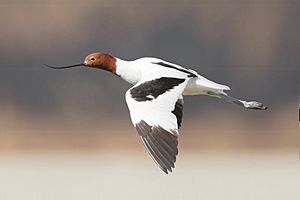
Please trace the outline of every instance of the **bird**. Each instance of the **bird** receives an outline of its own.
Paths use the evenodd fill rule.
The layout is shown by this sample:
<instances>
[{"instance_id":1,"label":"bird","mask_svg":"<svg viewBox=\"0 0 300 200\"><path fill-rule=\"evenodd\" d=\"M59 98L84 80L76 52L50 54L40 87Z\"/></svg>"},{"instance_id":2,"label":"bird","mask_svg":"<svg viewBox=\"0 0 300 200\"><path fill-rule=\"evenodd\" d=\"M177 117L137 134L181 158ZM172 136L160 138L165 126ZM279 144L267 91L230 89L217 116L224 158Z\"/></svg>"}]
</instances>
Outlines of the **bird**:
<instances>
[{"instance_id":1,"label":"bird","mask_svg":"<svg viewBox=\"0 0 300 200\"><path fill-rule=\"evenodd\" d=\"M179 132L182 122L184 101L182 96L206 95L218 98L238 105L248 109L266 110L267 108L264 104L256 101L248 101L229 96L226 92L231 89L226 85L220 84L210 80L199 74L195 71L161 59L153 57L144 57L130 61L123 60L105 52L97 52L87 55L82 63L63 66L57 66L45 65L53 69L64 69L76 67L84 67L100 69L110 72L118 76L133 86L126 91L125 97L130 113L131 120L143 144L150 155L162 171L167 174L171 172L175 167L176 158L178 154L178 140Z\"/></svg>"}]
</instances>

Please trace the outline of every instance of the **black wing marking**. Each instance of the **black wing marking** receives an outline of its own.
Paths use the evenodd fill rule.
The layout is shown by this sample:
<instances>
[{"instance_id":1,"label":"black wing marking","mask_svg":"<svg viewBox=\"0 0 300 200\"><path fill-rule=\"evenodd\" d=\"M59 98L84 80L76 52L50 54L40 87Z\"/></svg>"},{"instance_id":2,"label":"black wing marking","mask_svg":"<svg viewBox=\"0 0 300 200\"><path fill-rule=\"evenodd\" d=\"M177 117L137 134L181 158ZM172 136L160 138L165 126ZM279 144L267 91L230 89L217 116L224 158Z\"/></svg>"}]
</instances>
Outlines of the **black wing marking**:
<instances>
[{"instance_id":1,"label":"black wing marking","mask_svg":"<svg viewBox=\"0 0 300 200\"><path fill-rule=\"evenodd\" d=\"M177 70L185 73L188 74L188 77L198 77L196 74L191 72L191 71L184 69L179 68L175 66L162 62L159 62L155 63L157 62L152 62L153 64L157 64L162 66L170 68L175 69Z\"/></svg>"},{"instance_id":2,"label":"black wing marking","mask_svg":"<svg viewBox=\"0 0 300 200\"><path fill-rule=\"evenodd\" d=\"M157 98L160 95L172 89L185 81L185 79L174 78L166 77L162 77L157 79L145 82L135 87L130 90L131 97L137 101L150 101Z\"/></svg>"},{"instance_id":3,"label":"black wing marking","mask_svg":"<svg viewBox=\"0 0 300 200\"><path fill-rule=\"evenodd\" d=\"M178 130L181 126L183 114L183 103L184 105L183 99L178 99L175 105L175 107L173 111L171 112L176 116L177 120Z\"/></svg>"},{"instance_id":4,"label":"black wing marking","mask_svg":"<svg viewBox=\"0 0 300 200\"><path fill-rule=\"evenodd\" d=\"M145 121L141 120L140 122L136 124L136 128L144 145L152 157L163 171L167 174L169 173L167 172L172 172L172 168L176 167L175 166L174 164L176 161L176 157L178 153L178 139L177 134L176 132L172 133L166 130L159 126L152 126L148 125Z\"/></svg>"}]
</instances>

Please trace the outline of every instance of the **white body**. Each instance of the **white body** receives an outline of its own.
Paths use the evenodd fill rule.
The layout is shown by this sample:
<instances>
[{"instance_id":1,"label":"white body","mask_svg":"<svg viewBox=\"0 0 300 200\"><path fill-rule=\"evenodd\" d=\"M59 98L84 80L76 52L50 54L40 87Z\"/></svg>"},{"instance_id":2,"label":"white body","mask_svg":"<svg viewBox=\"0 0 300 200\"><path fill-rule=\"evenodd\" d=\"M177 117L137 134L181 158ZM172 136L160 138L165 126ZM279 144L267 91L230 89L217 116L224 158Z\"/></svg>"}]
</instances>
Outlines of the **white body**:
<instances>
[{"instance_id":1,"label":"white body","mask_svg":"<svg viewBox=\"0 0 300 200\"><path fill-rule=\"evenodd\" d=\"M178 67L176 68L186 69L180 66L157 58L146 57L142 58L132 61L124 61L120 59L117 59L117 69L116 73L123 79L128 82L134 85L146 77L151 80L157 78L164 76L169 77L175 77L182 78L187 75L177 71L177 70L164 67L157 65L152 64L152 62L162 62ZM223 93L223 90L231 90L228 86L216 83L207 79L196 72L188 69L190 71L198 75L196 78L189 78L188 82L182 94L185 95L207 95L207 91L211 91L215 93Z\"/></svg>"},{"instance_id":2,"label":"white body","mask_svg":"<svg viewBox=\"0 0 300 200\"><path fill-rule=\"evenodd\" d=\"M134 125L138 123L142 120L151 126L155 125L159 125L166 130L178 132L179 127L176 122L176 117L170 112L175 109L175 104L178 99L183 99L183 95L208 95L215 96L211 94L227 94L222 90L229 90L230 88L224 85L218 84L205 78L192 70L186 69L180 66L157 58L146 57L131 61L124 61L118 58L116 63L117 67L116 72L123 80L135 85L126 92L126 99L130 112L132 121ZM158 79L163 77L176 78L185 80L183 83L164 93L152 101L144 101L140 102L133 99L130 94L130 90L146 82ZM158 63L160 62L170 65L175 68L165 67L154 63ZM189 77L186 72L193 73L197 77ZM184 72L179 70L186 70Z\"/></svg>"}]
</instances>

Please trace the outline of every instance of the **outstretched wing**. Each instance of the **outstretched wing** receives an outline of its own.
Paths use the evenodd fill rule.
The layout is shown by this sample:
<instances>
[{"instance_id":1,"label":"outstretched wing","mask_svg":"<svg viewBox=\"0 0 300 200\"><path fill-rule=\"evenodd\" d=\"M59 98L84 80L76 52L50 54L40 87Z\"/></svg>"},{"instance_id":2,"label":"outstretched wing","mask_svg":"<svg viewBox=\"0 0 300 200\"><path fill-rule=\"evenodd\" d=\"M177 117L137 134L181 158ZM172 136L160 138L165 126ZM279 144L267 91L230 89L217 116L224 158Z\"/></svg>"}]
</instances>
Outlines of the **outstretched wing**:
<instances>
[{"instance_id":1,"label":"outstretched wing","mask_svg":"<svg viewBox=\"0 0 300 200\"><path fill-rule=\"evenodd\" d=\"M183 104L182 92L183 92L189 79L189 78L161 77L153 80L143 81L138 83L126 92L126 99L130 112L132 122L136 129L145 147L155 161L165 173L172 172L178 151L177 147L178 145L178 130L181 125Z\"/></svg>"}]
</instances>

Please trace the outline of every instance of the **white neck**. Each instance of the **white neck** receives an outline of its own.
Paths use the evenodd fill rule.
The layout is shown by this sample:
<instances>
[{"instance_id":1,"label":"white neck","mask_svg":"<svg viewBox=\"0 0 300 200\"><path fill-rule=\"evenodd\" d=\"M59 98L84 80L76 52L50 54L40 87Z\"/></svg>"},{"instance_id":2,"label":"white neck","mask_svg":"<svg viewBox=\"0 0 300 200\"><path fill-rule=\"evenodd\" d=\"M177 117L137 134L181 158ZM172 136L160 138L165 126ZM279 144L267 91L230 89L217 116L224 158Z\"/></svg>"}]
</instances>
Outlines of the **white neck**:
<instances>
[{"instance_id":1,"label":"white neck","mask_svg":"<svg viewBox=\"0 0 300 200\"><path fill-rule=\"evenodd\" d=\"M116 58L116 74L118 75L124 80L132 84L136 84L141 78L141 72L139 66L135 65L134 61L125 61L118 58Z\"/></svg>"}]
</instances>

